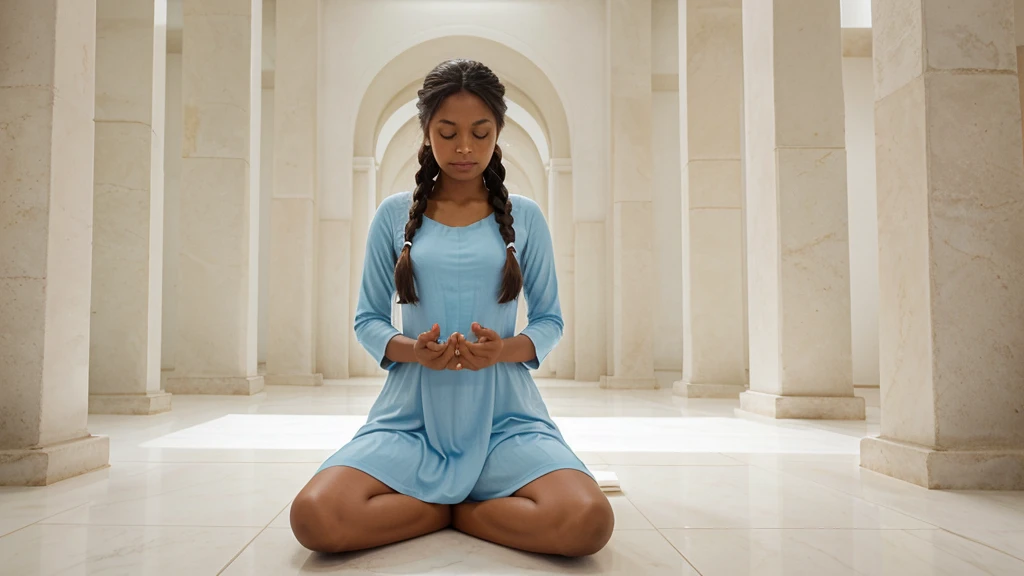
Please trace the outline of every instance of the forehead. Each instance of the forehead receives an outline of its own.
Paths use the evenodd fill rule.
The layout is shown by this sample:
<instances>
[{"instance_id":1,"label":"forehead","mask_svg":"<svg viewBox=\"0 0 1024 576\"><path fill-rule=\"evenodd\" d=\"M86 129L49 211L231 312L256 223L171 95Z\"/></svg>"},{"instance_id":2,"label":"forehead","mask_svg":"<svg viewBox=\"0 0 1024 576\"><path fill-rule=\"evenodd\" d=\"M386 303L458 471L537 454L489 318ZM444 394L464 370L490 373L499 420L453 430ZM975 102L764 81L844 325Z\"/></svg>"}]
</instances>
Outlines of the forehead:
<instances>
[{"instance_id":1,"label":"forehead","mask_svg":"<svg viewBox=\"0 0 1024 576\"><path fill-rule=\"evenodd\" d=\"M494 114L481 98L471 93L463 91L447 97L440 105L433 119L434 123L444 119L460 124L471 124L482 119L495 120Z\"/></svg>"}]
</instances>

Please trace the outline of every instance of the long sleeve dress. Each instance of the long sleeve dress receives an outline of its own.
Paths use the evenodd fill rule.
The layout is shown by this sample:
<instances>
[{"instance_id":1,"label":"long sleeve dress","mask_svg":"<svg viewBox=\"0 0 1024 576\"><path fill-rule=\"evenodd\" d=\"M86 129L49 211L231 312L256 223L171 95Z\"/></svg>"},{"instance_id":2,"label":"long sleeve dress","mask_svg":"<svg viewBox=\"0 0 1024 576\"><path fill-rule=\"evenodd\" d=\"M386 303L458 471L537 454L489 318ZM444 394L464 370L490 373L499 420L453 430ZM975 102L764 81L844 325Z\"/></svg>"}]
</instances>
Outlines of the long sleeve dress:
<instances>
[{"instance_id":1,"label":"long sleeve dress","mask_svg":"<svg viewBox=\"0 0 1024 576\"><path fill-rule=\"evenodd\" d=\"M349 466L369 474L397 492L431 503L450 504L506 497L537 478L557 470L574 469L593 476L566 443L550 417L529 370L536 369L561 338L563 328L551 238L544 216L535 202L519 195L511 195L517 250L528 308L528 325L522 332L535 344L536 358L528 363L500 363L482 370L435 371L416 363L394 363L385 357L386 344L400 332L392 325L391 312L395 297L394 266L404 244L404 230L412 200L411 192L391 196L379 206L369 229L363 275L354 327L358 341L388 372L384 388L370 411L366 423L353 438L320 467ZM410 249L419 304L401 306L403 334L414 339L438 323L442 339L457 331L476 341L470 327L474 321L497 332L503 339L515 336L517 302L497 303L506 254L505 245L493 215L464 227L451 227L425 217Z\"/></svg>"}]
</instances>

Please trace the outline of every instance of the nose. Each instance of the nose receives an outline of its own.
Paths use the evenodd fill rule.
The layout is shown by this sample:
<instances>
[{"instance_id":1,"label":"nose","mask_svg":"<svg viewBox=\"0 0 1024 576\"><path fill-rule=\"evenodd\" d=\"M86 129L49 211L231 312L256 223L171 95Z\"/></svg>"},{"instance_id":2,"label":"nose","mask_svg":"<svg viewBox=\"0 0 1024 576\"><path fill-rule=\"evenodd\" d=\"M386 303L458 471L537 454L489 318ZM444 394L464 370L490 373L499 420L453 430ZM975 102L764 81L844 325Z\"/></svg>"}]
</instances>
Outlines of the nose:
<instances>
[{"instance_id":1,"label":"nose","mask_svg":"<svg viewBox=\"0 0 1024 576\"><path fill-rule=\"evenodd\" d=\"M472 151L472 137L468 135L460 135L459 140L456 147L456 152L462 154L470 154Z\"/></svg>"}]
</instances>

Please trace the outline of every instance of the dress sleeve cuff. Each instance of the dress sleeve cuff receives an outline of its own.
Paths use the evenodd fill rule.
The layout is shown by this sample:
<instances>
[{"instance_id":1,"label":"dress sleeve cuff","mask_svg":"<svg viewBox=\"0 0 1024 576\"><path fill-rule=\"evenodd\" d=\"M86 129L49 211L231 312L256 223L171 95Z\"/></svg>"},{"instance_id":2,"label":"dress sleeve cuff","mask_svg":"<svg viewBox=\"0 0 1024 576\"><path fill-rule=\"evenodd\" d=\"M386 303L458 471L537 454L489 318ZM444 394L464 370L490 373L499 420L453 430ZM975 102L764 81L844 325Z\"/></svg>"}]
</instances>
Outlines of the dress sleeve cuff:
<instances>
[{"instance_id":1,"label":"dress sleeve cuff","mask_svg":"<svg viewBox=\"0 0 1024 576\"><path fill-rule=\"evenodd\" d=\"M532 360L523 363L529 370L538 370L543 362L553 349L558 341L558 337L553 334L549 334L550 330L545 327L534 324L527 327L520 333L530 338L534 345L536 353L536 357Z\"/></svg>"},{"instance_id":2,"label":"dress sleeve cuff","mask_svg":"<svg viewBox=\"0 0 1024 576\"><path fill-rule=\"evenodd\" d=\"M360 340L361 345L374 357L380 367L387 371L391 371L398 364L386 357L386 351L388 343L396 336L402 334L390 324L381 323L380 327L375 327L371 330L367 331Z\"/></svg>"}]
</instances>

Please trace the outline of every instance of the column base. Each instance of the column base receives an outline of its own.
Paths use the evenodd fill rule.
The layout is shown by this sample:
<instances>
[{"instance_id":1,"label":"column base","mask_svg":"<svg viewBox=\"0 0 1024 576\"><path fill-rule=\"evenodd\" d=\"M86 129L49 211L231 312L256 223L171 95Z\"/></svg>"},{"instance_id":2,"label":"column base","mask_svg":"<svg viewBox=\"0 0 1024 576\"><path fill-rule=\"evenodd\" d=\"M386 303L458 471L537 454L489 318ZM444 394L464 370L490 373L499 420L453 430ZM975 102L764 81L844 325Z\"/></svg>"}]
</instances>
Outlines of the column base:
<instances>
[{"instance_id":1,"label":"column base","mask_svg":"<svg viewBox=\"0 0 1024 576\"><path fill-rule=\"evenodd\" d=\"M602 375L600 378L600 388L605 389L658 389L657 379L653 377L647 378L634 378Z\"/></svg>"},{"instance_id":2,"label":"column base","mask_svg":"<svg viewBox=\"0 0 1024 576\"><path fill-rule=\"evenodd\" d=\"M861 440L861 467L876 472L930 489L965 490L1024 490L1024 450L1001 449L997 450L937 450L924 446L876 437Z\"/></svg>"},{"instance_id":3,"label":"column base","mask_svg":"<svg viewBox=\"0 0 1024 576\"><path fill-rule=\"evenodd\" d=\"M270 386L323 386L323 374L301 374L269 375L264 375L265 385Z\"/></svg>"},{"instance_id":4,"label":"column base","mask_svg":"<svg viewBox=\"0 0 1024 576\"><path fill-rule=\"evenodd\" d=\"M826 397L784 396L753 391L747 391L740 394L740 410L777 419L861 420L865 420L866 416L865 400L859 397Z\"/></svg>"},{"instance_id":5,"label":"column base","mask_svg":"<svg viewBox=\"0 0 1024 576\"><path fill-rule=\"evenodd\" d=\"M687 383L682 381L678 381L673 384L673 395L691 398L708 398L731 399L739 398L741 394L746 391L746 386L742 385L698 383Z\"/></svg>"},{"instance_id":6,"label":"column base","mask_svg":"<svg viewBox=\"0 0 1024 576\"><path fill-rule=\"evenodd\" d=\"M170 411L172 406L171 394L164 392L156 392L141 394L89 394L89 414L147 415L152 415Z\"/></svg>"},{"instance_id":7,"label":"column base","mask_svg":"<svg viewBox=\"0 0 1024 576\"><path fill-rule=\"evenodd\" d=\"M65 479L108 467L109 463L109 438L102 436L89 436L76 440L34 449L8 450L0 450L0 486L47 486Z\"/></svg>"},{"instance_id":8,"label":"column base","mask_svg":"<svg viewBox=\"0 0 1024 576\"><path fill-rule=\"evenodd\" d=\"M175 394L218 395L240 395L244 396L258 394L264 390L265 384L263 376L251 376L247 377L172 377L167 380L166 391Z\"/></svg>"}]
</instances>

